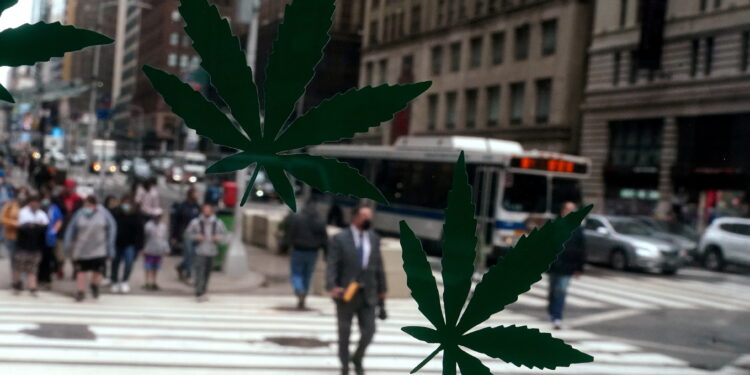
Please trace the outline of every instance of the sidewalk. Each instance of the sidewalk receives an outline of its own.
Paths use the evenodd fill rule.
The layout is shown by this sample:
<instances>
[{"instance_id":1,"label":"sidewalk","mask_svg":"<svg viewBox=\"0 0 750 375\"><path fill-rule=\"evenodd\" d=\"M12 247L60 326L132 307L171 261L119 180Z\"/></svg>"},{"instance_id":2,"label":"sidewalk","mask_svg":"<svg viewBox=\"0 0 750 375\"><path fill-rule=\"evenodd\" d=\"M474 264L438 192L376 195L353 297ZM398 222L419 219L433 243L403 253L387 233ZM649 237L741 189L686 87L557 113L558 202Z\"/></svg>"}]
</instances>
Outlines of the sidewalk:
<instances>
[{"instance_id":1,"label":"sidewalk","mask_svg":"<svg viewBox=\"0 0 750 375\"><path fill-rule=\"evenodd\" d=\"M130 280L131 294L142 295L168 295L172 296L176 295L193 296L193 288L179 281L175 268L182 258L178 256L165 257L158 278L158 283L161 289L159 292L146 291L142 289L145 277L142 262L143 258L140 254L134 265ZM282 279L281 275L270 274L268 278L262 273L251 271L241 277L233 278L227 276L222 272L212 272L209 288L209 294L255 294L261 291L265 294L272 294L273 288L265 288L265 286L274 286L273 279ZM248 254L248 260L250 264L256 263L253 269L264 269L282 272L280 265L270 265L275 262L284 262L282 258L278 260L261 258L263 251L246 247ZM72 265L68 261L65 266L65 272L66 278L63 280L53 279L52 292L72 296L76 286L72 278ZM8 289L10 285L10 268L7 256L3 249L4 258L0 259L0 289ZM102 293L109 293L109 287L102 287Z\"/></svg>"}]
</instances>

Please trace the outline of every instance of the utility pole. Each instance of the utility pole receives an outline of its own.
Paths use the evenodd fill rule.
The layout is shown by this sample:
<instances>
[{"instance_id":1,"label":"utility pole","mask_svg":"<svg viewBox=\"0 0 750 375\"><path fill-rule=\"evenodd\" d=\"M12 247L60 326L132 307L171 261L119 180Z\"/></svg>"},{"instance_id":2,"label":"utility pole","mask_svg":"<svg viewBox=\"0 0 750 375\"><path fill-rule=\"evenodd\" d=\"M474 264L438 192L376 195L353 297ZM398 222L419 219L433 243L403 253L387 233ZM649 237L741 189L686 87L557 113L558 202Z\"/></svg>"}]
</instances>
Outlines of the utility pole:
<instances>
[{"instance_id":1,"label":"utility pole","mask_svg":"<svg viewBox=\"0 0 750 375\"><path fill-rule=\"evenodd\" d=\"M88 113L89 111L89 117L87 133L86 152L86 163L84 167L84 173L87 173L87 171L93 161L93 142L97 126L97 121L96 104L98 95L98 91L100 83L99 78L99 69L101 53L101 46L98 45L94 47L94 51L91 82ZM103 15L103 5L100 1L97 5L97 15L95 28L97 32L101 30ZM100 172L102 175L105 173L103 163Z\"/></svg>"},{"instance_id":2,"label":"utility pole","mask_svg":"<svg viewBox=\"0 0 750 375\"><path fill-rule=\"evenodd\" d=\"M234 219L232 237L224 265L224 270L227 275L231 277L242 276L248 272L248 265L245 247L242 237L243 225L242 221L243 217L240 197L247 183L247 169L241 169L236 174L236 179L238 198L234 210ZM260 0L245 0L249 10L248 35L246 47L246 59L254 74L257 49L257 47Z\"/></svg>"}]
</instances>

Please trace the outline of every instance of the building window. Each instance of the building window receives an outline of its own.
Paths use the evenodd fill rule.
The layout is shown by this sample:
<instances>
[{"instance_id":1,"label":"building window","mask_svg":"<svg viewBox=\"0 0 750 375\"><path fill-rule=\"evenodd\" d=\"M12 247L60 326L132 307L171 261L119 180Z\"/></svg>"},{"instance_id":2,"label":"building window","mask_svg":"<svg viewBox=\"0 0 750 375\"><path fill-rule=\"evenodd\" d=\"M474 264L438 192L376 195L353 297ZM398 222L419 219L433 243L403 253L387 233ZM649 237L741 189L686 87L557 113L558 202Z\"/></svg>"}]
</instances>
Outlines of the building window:
<instances>
[{"instance_id":1,"label":"building window","mask_svg":"<svg viewBox=\"0 0 750 375\"><path fill-rule=\"evenodd\" d=\"M365 84L366 86L370 86L373 84L374 66L373 62L368 62L366 63Z\"/></svg>"},{"instance_id":2,"label":"building window","mask_svg":"<svg viewBox=\"0 0 750 375\"><path fill-rule=\"evenodd\" d=\"M636 51L631 51L630 54L630 64L629 75L628 80L630 84L634 84L637 83L638 74L637 55Z\"/></svg>"},{"instance_id":3,"label":"building window","mask_svg":"<svg viewBox=\"0 0 750 375\"><path fill-rule=\"evenodd\" d=\"M170 45L175 46L179 44L179 34L175 32L174 32L170 34Z\"/></svg>"},{"instance_id":4,"label":"building window","mask_svg":"<svg viewBox=\"0 0 750 375\"><path fill-rule=\"evenodd\" d=\"M609 162L611 166L618 167L647 167L658 168L660 165L660 153L662 146L662 129L663 125L661 120L638 120L636 121L616 121L610 123L610 151Z\"/></svg>"},{"instance_id":5,"label":"building window","mask_svg":"<svg viewBox=\"0 0 750 375\"><path fill-rule=\"evenodd\" d=\"M177 55L173 53L170 53L168 56L168 60L167 65L171 67L173 67L177 66Z\"/></svg>"},{"instance_id":6,"label":"building window","mask_svg":"<svg viewBox=\"0 0 750 375\"><path fill-rule=\"evenodd\" d=\"M748 68L750 64L750 31L745 31L742 35L742 46L740 66L740 71L744 72L748 71Z\"/></svg>"},{"instance_id":7,"label":"building window","mask_svg":"<svg viewBox=\"0 0 750 375\"><path fill-rule=\"evenodd\" d=\"M442 26L444 22L445 16L444 17L445 7L445 0L438 0L437 11L437 18L436 22L437 26Z\"/></svg>"},{"instance_id":8,"label":"building window","mask_svg":"<svg viewBox=\"0 0 750 375\"><path fill-rule=\"evenodd\" d=\"M417 5L412 8L411 17L410 34L414 35L419 33L421 29L421 18L422 14L421 10L421 6Z\"/></svg>"},{"instance_id":9,"label":"building window","mask_svg":"<svg viewBox=\"0 0 750 375\"><path fill-rule=\"evenodd\" d=\"M428 96L428 123L427 125L429 130L435 130L437 126L438 112L439 96L435 94Z\"/></svg>"},{"instance_id":10,"label":"building window","mask_svg":"<svg viewBox=\"0 0 750 375\"><path fill-rule=\"evenodd\" d=\"M182 39L182 44L184 47L188 47L191 45L192 41L190 37L186 35L184 35Z\"/></svg>"},{"instance_id":11,"label":"building window","mask_svg":"<svg viewBox=\"0 0 750 375\"><path fill-rule=\"evenodd\" d=\"M172 21L177 22L180 20L180 15L178 11L177 10L173 10L171 14L171 17Z\"/></svg>"},{"instance_id":12,"label":"building window","mask_svg":"<svg viewBox=\"0 0 750 375\"><path fill-rule=\"evenodd\" d=\"M548 56L554 54L556 49L556 40L557 22L556 18L551 20L547 20L542 23L542 56Z\"/></svg>"},{"instance_id":13,"label":"building window","mask_svg":"<svg viewBox=\"0 0 750 375\"><path fill-rule=\"evenodd\" d=\"M390 39L390 27L391 17L392 16L388 15L384 17L383 22L383 39L382 37L383 42L388 42Z\"/></svg>"},{"instance_id":14,"label":"building window","mask_svg":"<svg viewBox=\"0 0 750 375\"><path fill-rule=\"evenodd\" d=\"M476 89L471 89L465 91L465 114L466 128L472 129L476 127L477 108L477 104L478 92Z\"/></svg>"},{"instance_id":15,"label":"building window","mask_svg":"<svg viewBox=\"0 0 750 375\"><path fill-rule=\"evenodd\" d=\"M369 43L374 45L378 43L378 22L379 21L375 20L370 22L370 26Z\"/></svg>"},{"instance_id":16,"label":"building window","mask_svg":"<svg viewBox=\"0 0 750 375\"><path fill-rule=\"evenodd\" d=\"M700 11L702 12L706 11L708 3L708 0L700 0Z\"/></svg>"},{"instance_id":17,"label":"building window","mask_svg":"<svg viewBox=\"0 0 750 375\"><path fill-rule=\"evenodd\" d=\"M459 20L462 20L466 18L467 14L467 8L466 4L467 0L459 0L459 9L458 16Z\"/></svg>"},{"instance_id":18,"label":"building window","mask_svg":"<svg viewBox=\"0 0 750 375\"><path fill-rule=\"evenodd\" d=\"M455 92L451 92L446 94L445 128L450 130L455 128L456 122L456 106L457 96Z\"/></svg>"},{"instance_id":19,"label":"building window","mask_svg":"<svg viewBox=\"0 0 750 375\"><path fill-rule=\"evenodd\" d=\"M471 51L470 64L470 68L477 68L481 66L482 58L483 37L477 37L470 40L470 46Z\"/></svg>"},{"instance_id":20,"label":"building window","mask_svg":"<svg viewBox=\"0 0 750 375\"><path fill-rule=\"evenodd\" d=\"M693 39L691 45L691 49L690 72L690 76L694 78L697 74L698 68L698 59L699 55L700 43L699 39Z\"/></svg>"},{"instance_id":21,"label":"building window","mask_svg":"<svg viewBox=\"0 0 750 375\"><path fill-rule=\"evenodd\" d=\"M714 9L716 10L721 9L722 5L722 0L714 0Z\"/></svg>"},{"instance_id":22,"label":"building window","mask_svg":"<svg viewBox=\"0 0 750 375\"><path fill-rule=\"evenodd\" d=\"M528 58L529 52L529 42L530 26L527 24L523 24L525 25L520 26L515 29L515 60L524 60Z\"/></svg>"},{"instance_id":23,"label":"building window","mask_svg":"<svg viewBox=\"0 0 750 375\"><path fill-rule=\"evenodd\" d=\"M499 122L500 114L501 97L500 96L500 86L494 86L487 88L487 122L488 126L497 126Z\"/></svg>"},{"instance_id":24,"label":"building window","mask_svg":"<svg viewBox=\"0 0 750 375\"><path fill-rule=\"evenodd\" d=\"M479 16L483 14L484 12L485 2L482 0L476 0L475 5L475 16Z\"/></svg>"},{"instance_id":25,"label":"building window","mask_svg":"<svg viewBox=\"0 0 750 375\"><path fill-rule=\"evenodd\" d=\"M405 20L404 13L402 12L397 15L398 36L399 38L403 37L405 34Z\"/></svg>"},{"instance_id":26,"label":"building window","mask_svg":"<svg viewBox=\"0 0 750 375\"><path fill-rule=\"evenodd\" d=\"M431 51L431 65L432 75L440 75L442 70L443 54L443 46L434 46Z\"/></svg>"},{"instance_id":27,"label":"building window","mask_svg":"<svg viewBox=\"0 0 750 375\"><path fill-rule=\"evenodd\" d=\"M189 66L190 60L190 56L186 55L181 55L180 58L180 67L182 68L186 68Z\"/></svg>"},{"instance_id":28,"label":"building window","mask_svg":"<svg viewBox=\"0 0 750 375\"><path fill-rule=\"evenodd\" d=\"M505 40L505 32L497 32L492 34L492 65L498 65L502 63L504 58Z\"/></svg>"},{"instance_id":29,"label":"building window","mask_svg":"<svg viewBox=\"0 0 750 375\"><path fill-rule=\"evenodd\" d=\"M455 11L455 0L448 0L447 5L447 24L449 24L449 25L453 23L453 18L455 14L454 9Z\"/></svg>"},{"instance_id":30,"label":"building window","mask_svg":"<svg viewBox=\"0 0 750 375\"><path fill-rule=\"evenodd\" d=\"M384 85L387 81L388 59L384 59L379 62L380 76L380 83Z\"/></svg>"},{"instance_id":31,"label":"building window","mask_svg":"<svg viewBox=\"0 0 750 375\"><path fill-rule=\"evenodd\" d=\"M713 66L714 44L714 37L707 37L705 41L706 43L706 48L704 52L705 53L704 58L704 76L708 76L711 74Z\"/></svg>"},{"instance_id":32,"label":"building window","mask_svg":"<svg viewBox=\"0 0 750 375\"><path fill-rule=\"evenodd\" d=\"M628 0L620 0L620 13L619 24L621 28L625 26L627 20Z\"/></svg>"},{"instance_id":33,"label":"building window","mask_svg":"<svg viewBox=\"0 0 750 375\"><path fill-rule=\"evenodd\" d=\"M551 102L551 95L552 81L549 79L544 79L536 81L536 92L537 96L536 105L536 124L544 124L548 123L549 119L550 110Z\"/></svg>"},{"instance_id":34,"label":"building window","mask_svg":"<svg viewBox=\"0 0 750 375\"><path fill-rule=\"evenodd\" d=\"M378 7L380 2L379 0L372 0L371 5L371 6L373 9Z\"/></svg>"},{"instance_id":35,"label":"building window","mask_svg":"<svg viewBox=\"0 0 750 375\"><path fill-rule=\"evenodd\" d=\"M511 94L510 92L511 100L510 123L513 125L518 125L522 124L523 120L524 104L525 86L525 82L518 82L510 85Z\"/></svg>"},{"instance_id":36,"label":"building window","mask_svg":"<svg viewBox=\"0 0 750 375\"><path fill-rule=\"evenodd\" d=\"M620 79L621 63L621 51L620 53L619 51L614 53L613 58L613 82L612 80L613 86L618 86L619 84Z\"/></svg>"},{"instance_id":37,"label":"building window","mask_svg":"<svg viewBox=\"0 0 750 375\"><path fill-rule=\"evenodd\" d=\"M201 61L200 57L196 55L192 57L191 66L196 67L196 68L200 65Z\"/></svg>"},{"instance_id":38,"label":"building window","mask_svg":"<svg viewBox=\"0 0 750 375\"><path fill-rule=\"evenodd\" d=\"M461 52L461 42L456 42L450 45L450 68L452 72L456 72L460 70Z\"/></svg>"}]
</instances>

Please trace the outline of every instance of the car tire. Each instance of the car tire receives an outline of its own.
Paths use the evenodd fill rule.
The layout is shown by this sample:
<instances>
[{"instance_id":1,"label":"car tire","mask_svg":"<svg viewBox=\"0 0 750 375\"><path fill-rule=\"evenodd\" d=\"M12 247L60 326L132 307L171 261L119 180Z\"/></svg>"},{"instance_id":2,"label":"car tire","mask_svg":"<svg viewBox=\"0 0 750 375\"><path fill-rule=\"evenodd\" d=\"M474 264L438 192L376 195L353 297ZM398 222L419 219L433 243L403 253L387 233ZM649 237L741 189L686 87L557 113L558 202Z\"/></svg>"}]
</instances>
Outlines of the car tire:
<instances>
[{"instance_id":1,"label":"car tire","mask_svg":"<svg viewBox=\"0 0 750 375\"><path fill-rule=\"evenodd\" d=\"M674 275L677 273L678 269L676 268L666 268L661 270L661 274L666 275Z\"/></svg>"},{"instance_id":2,"label":"car tire","mask_svg":"<svg viewBox=\"0 0 750 375\"><path fill-rule=\"evenodd\" d=\"M710 246L706 252L703 260L703 264L705 268L713 271L722 271L725 266L725 262L722 254L721 249L715 246Z\"/></svg>"},{"instance_id":3,"label":"car tire","mask_svg":"<svg viewBox=\"0 0 750 375\"><path fill-rule=\"evenodd\" d=\"M609 262L610 265L613 269L621 271L625 270L629 268L628 263L628 258L626 253L621 249L616 249L611 252Z\"/></svg>"}]
</instances>

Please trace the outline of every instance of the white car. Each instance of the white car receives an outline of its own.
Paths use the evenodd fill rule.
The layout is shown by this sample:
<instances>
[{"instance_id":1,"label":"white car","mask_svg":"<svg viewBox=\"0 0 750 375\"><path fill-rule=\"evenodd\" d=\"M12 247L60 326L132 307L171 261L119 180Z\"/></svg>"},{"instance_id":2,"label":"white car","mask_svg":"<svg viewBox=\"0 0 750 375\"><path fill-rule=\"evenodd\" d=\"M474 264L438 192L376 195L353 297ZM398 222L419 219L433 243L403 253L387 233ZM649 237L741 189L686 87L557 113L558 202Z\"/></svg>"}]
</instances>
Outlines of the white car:
<instances>
[{"instance_id":1,"label":"white car","mask_svg":"<svg viewBox=\"0 0 750 375\"><path fill-rule=\"evenodd\" d=\"M712 270L722 270L726 264L736 264L750 266L750 219L736 218L719 218L714 221L706 230L699 244L700 253L705 267Z\"/></svg>"}]
</instances>

